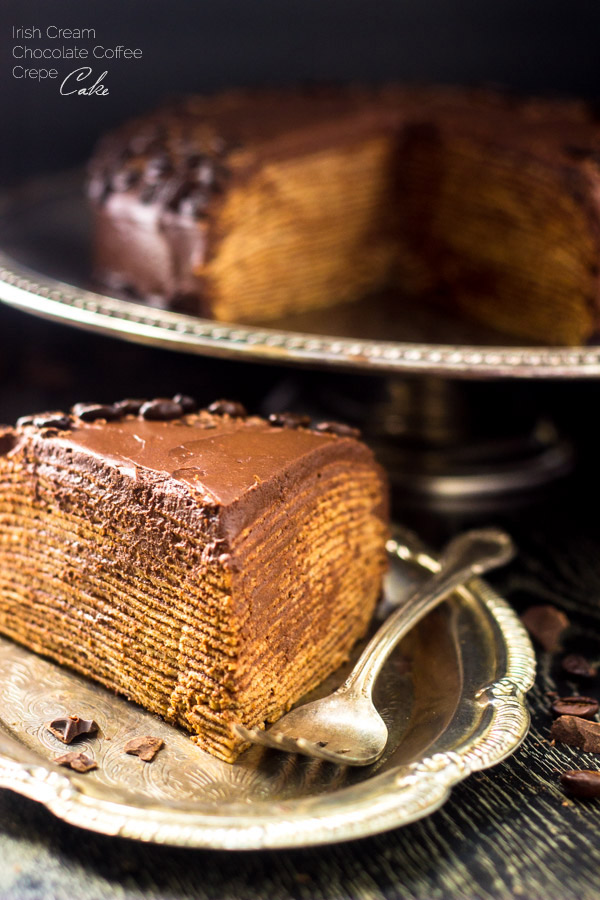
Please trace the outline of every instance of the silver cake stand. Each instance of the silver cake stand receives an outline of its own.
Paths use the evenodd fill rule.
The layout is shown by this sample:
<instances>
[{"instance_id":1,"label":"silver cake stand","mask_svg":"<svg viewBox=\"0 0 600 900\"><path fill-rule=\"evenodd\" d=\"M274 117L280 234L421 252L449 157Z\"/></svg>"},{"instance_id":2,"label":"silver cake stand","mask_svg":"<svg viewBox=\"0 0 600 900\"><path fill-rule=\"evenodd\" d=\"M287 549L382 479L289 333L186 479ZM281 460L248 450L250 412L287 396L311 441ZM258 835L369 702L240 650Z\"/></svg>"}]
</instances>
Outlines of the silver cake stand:
<instances>
[{"instance_id":1,"label":"silver cake stand","mask_svg":"<svg viewBox=\"0 0 600 900\"><path fill-rule=\"evenodd\" d=\"M600 374L600 347L513 346L498 334L402 298L380 295L352 305L263 324L222 323L160 309L101 293L90 283L89 226L80 171L34 179L0 198L0 301L42 317L125 340L188 353L388 376L388 389L384 403L369 404L362 430L378 444L389 468L410 492L452 503L457 499L497 496L544 484L569 470L571 453L547 421L534 416L515 441L497 440L511 431L502 413L495 436L473 434L473 416L463 416L471 400L466 382L499 381L516 385L523 380L597 378ZM456 421L470 419L469 431L456 435Z\"/></svg>"}]
</instances>

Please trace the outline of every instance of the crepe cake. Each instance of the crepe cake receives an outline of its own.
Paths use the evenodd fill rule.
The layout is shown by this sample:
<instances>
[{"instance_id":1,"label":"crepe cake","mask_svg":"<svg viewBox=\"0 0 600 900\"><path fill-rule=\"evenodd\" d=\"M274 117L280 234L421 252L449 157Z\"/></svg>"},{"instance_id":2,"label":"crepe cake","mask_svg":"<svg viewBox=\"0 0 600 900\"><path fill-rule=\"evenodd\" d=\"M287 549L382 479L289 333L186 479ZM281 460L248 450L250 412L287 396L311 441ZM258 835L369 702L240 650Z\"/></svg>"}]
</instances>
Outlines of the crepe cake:
<instances>
[{"instance_id":1,"label":"crepe cake","mask_svg":"<svg viewBox=\"0 0 600 900\"><path fill-rule=\"evenodd\" d=\"M308 419L286 413L266 419L248 415L238 402L218 401L200 412L189 397L76 406L69 415L58 411L28 417L0 430L0 633L95 680L191 732L201 748L231 763L242 747L229 728L233 721L252 727L274 720L346 660L355 641L365 633L380 591L386 563L387 493L385 476L368 449L346 425L324 422L310 428Z\"/></svg>"},{"instance_id":2,"label":"crepe cake","mask_svg":"<svg viewBox=\"0 0 600 900\"><path fill-rule=\"evenodd\" d=\"M595 338L599 332L600 184L600 130L594 108L582 102L528 99L493 91L391 87L235 91L183 99L128 123L102 139L90 163L89 189L93 214L95 272L102 284L153 304L231 322L259 322L355 300L389 285L397 289L394 311L402 316L402 294L414 294L522 338L552 343L578 344Z\"/></svg>"}]
</instances>

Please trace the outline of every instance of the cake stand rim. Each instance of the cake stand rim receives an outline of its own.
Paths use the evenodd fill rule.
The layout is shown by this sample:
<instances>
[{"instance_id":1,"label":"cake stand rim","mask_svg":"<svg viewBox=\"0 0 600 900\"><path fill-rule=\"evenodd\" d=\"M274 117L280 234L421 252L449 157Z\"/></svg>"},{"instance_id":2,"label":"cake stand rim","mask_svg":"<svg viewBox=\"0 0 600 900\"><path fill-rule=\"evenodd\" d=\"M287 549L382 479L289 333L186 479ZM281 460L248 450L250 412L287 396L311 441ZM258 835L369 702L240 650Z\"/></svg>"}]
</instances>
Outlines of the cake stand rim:
<instances>
[{"instance_id":1,"label":"cake stand rim","mask_svg":"<svg viewBox=\"0 0 600 900\"><path fill-rule=\"evenodd\" d=\"M19 263L8 254L0 250L0 302L37 316L108 336L176 351L239 360L243 359L266 363L341 369L368 374L424 374L466 379L583 378L600 378L600 346L493 346L414 343L352 338L216 321L162 309L80 288L39 273Z\"/></svg>"}]
</instances>

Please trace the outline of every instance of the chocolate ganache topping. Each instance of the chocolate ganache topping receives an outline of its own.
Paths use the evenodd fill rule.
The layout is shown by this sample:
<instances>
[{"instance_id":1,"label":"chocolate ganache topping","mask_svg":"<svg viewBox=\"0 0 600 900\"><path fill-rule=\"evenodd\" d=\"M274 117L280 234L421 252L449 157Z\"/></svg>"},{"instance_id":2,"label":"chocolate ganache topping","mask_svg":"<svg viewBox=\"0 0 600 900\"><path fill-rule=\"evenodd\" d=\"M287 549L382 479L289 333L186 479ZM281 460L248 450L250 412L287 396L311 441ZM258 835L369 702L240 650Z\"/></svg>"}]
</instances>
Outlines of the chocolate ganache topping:
<instances>
[{"instance_id":1,"label":"chocolate ganache topping","mask_svg":"<svg viewBox=\"0 0 600 900\"><path fill-rule=\"evenodd\" d=\"M288 412L273 414L267 420L249 415L240 402L224 399L215 401L196 414L188 411L197 407L196 400L186 395L178 394L171 398L123 400L112 404L78 403L72 407L70 416L60 411L23 417L16 423L19 429L38 430L43 437L53 437L53 444L81 450L95 458L116 465L122 473L134 474L141 469L169 476L192 487L210 501L225 505L237 502L248 492L277 479L282 468L295 464L303 471L303 461L325 453L324 462L331 453L330 448L343 438L355 438L359 432L340 423L319 423L312 428L309 417ZM359 455L368 451L352 439Z\"/></svg>"}]
</instances>

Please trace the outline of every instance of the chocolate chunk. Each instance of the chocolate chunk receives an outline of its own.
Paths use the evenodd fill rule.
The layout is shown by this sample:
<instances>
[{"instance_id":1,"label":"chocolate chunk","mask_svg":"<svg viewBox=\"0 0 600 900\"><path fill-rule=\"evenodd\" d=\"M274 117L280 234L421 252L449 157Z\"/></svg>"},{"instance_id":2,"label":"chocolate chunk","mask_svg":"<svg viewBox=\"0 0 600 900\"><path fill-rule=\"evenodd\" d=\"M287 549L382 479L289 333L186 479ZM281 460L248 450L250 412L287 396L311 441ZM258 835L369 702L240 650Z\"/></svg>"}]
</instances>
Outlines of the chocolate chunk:
<instances>
[{"instance_id":1,"label":"chocolate chunk","mask_svg":"<svg viewBox=\"0 0 600 900\"><path fill-rule=\"evenodd\" d=\"M568 617L559 609L551 605L539 605L528 608L521 617L522 623L533 638L548 652L555 652L560 649L562 636L570 624Z\"/></svg>"},{"instance_id":2,"label":"chocolate chunk","mask_svg":"<svg viewBox=\"0 0 600 900\"><path fill-rule=\"evenodd\" d=\"M172 399L174 403L177 403L182 409L184 413L193 413L198 409L198 405L195 399L189 396L181 394L176 394Z\"/></svg>"},{"instance_id":3,"label":"chocolate chunk","mask_svg":"<svg viewBox=\"0 0 600 900\"><path fill-rule=\"evenodd\" d=\"M121 415L137 415L144 404L148 402L147 399L126 399L113 404L113 408Z\"/></svg>"},{"instance_id":4,"label":"chocolate chunk","mask_svg":"<svg viewBox=\"0 0 600 900\"><path fill-rule=\"evenodd\" d=\"M96 721L82 719L78 716L72 715L64 718L58 718L48 723L46 727L53 735L66 744L70 744L74 740L81 737L94 734L99 730Z\"/></svg>"},{"instance_id":5,"label":"chocolate chunk","mask_svg":"<svg viewBox=\"0 0 600 900\"><path fill-rule=\"evenodd\" d=\"M173 401L167 398L157 398L143 404L139 411L139 415L146 420L161 421L165 421L180 418L183 414L183 410L180 404Z\"/></svg>"},{"instance_id":6,"label":"chocolate chunk","mask_svg":"<svg viewBox=\"0 0 600 900\"><path fill-rule=\"evenodd\" d=\"M582 696L574 696L555 699L552 705L552 711L557 715L575 716L586 719L593 719L599 708L599 703L593 698Z\"/></svg>"},{"instance_id":7,"label":"chocolate chunk","mask_svg":"<svg viewBox=\"0 0 600 900\"><path fill-rule=\"evenodd\" d=\"M162 739L150 736L142 736L129 740L124 747L124 752L128 754L137 756L141 759L149 762L153 760L157 753L161 750L164 745L164 741Z\"/></svg>"},{"instance_id":8,"label":"chocolate chunk","mask_svg":"<svg viewBox=\"0 0 600 900\"><path fill-rule=\"evenodd\" d=\"M600 798L600 771L594 770L569 770L561 774L560 781L567 794L582 799Z\"/></svg>"},{"instance_id":9,"label":"chocolate chunk","mask_svg":"<svg viewBox=\"0 0 600 900\"><path fill-rule=\"evenodd\" d=\"M600 723L594 722L572 715L562 715L553 723L550 734L553 739L588 752L600 753Z\"/></svg>"},{"instance_id":10,"label":"chocolate chunk","mask_svg":"<svg viewBox=\"0 0 600 900\"><path fill-rule=\"evenodd\" d=\"M78 403L71 410L72 414L77 417L86 422L92 422L99 419L103 419L110 421L120 418L121 412L113 406L102 404L82 403Z\"/></svg>"},{"instance_id":11,"label":"chocolate chunk","mask_svg":"<svg viewBox=\"0 0 600 900\"><path fill-rule=\"evenodd\" d=\"M218 415L227 415L234 418L243 418L247 416L247 412L245 408L241 403L224 399L214 401L208 408L208 412Z\"/></svg>"},{"instance_id":12,"label":"chocolate chunk","mask_svg":"<svg viewBox=\"0 0 600 900\"><path fill-rule=\"evenodd\" d=\"M561 665L564 670L571 675L586 678L594 678L597 673L597 668L590 663L586 658L578 654L569 654L561 660Z\"/></svg>"},{"instance_id":13,"label":"chocolate chunk","mask_svg":"<svg viewBox=\"0 0 600 900\"><path fill-rule=\"evenodd\" d=\"M67 767L79 773L85 773L98 768L97 763L82 752L71 751L53 759L56 764Z\"/></svg>"},{"instance_id":14,"label":"chocolate chunk","mask_svg":"<svg viewBox=\"0 0 600 900\"><path fill-rule=\"evenodd\" d=\"M282 412L280 413L274 413L269 416L268 420L270 424L276 427L289 428L293 429L303 427L308 427L310 424L310 417L289 412Z\"/></svg>"},{"instance_id":15,"label":"chocolate chunk","mask_svg":"<svg viewBox=\"0 0 600 900\"><path fill-rule=\"evenodd\" d=\"M33 424L38 428L55 428L61 430L67 430L71 428L72 423L69 417L59 411L55 412L47 412L38 414L33 417Z\"/></svg>"},{"instance_id":16,"label":"chocolate chunk","mask_svg":"<svg viewBox=\"0 0 600 900\"><path fill-rule=\"evenodd\" d=\"M360 438L361 434L360 430L343 423L331 422L321 422L315 426L314 430L318 432L329 433L342 437Z\"/></svg>"}]
</instances>

